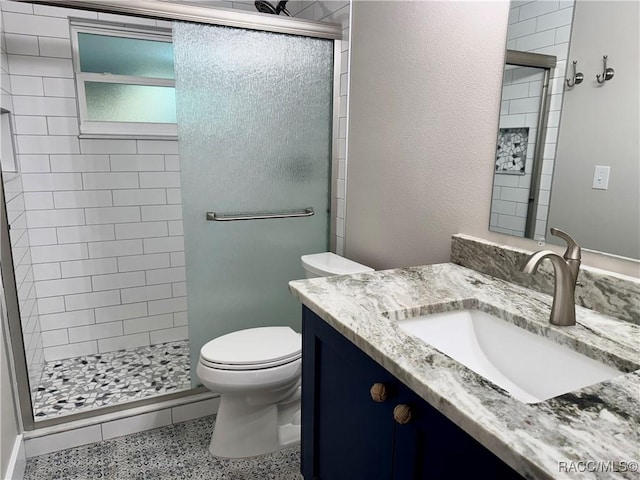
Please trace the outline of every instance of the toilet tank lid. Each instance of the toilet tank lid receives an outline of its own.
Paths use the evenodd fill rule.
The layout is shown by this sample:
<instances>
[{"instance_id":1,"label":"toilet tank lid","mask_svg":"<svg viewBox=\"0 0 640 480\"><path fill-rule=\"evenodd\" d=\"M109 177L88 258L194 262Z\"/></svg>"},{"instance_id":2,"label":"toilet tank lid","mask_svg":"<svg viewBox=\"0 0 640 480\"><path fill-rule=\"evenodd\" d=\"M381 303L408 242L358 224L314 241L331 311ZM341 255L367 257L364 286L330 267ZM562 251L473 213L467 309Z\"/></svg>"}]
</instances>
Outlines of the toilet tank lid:
<instances>
[{"instance_id":1,"label":"toilet tank lid","mask_svg":"<svg viewBox=\"0 0 640 480\"><path fill-rule=\"evenodd\" d=\"M374 269L358 263L333 253L329 252L323 252L321 253L311 254L302 256L301 260L305 269L317 275L339 275L361 273L374 271Z\"/></svg>"},{"instance_id":2,"label":"toilet tank lid","mask_svg":"<svg viewBox=\"0 0 640 480\"><path fill-rule=\"evenodd\" d=\"M263 327L240 330L215 338L204 345L201 349L200 356L210 362L231 365L258 365L291 358L299 355L301 351L301 335L289 327L281 326L277 327Z\"/></svg>"}]
</instances>

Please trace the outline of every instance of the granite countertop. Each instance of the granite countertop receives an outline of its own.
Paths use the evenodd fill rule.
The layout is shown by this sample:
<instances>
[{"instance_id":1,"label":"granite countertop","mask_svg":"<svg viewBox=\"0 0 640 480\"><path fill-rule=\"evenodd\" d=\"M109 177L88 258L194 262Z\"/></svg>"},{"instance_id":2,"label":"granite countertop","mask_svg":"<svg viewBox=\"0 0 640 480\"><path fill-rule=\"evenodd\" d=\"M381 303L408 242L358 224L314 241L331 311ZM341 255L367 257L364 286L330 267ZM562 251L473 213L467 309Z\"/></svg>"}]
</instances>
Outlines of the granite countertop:
<instances>
[{"instance_id":1,"label":"granite countertop","mask_svg":"<svg viewBox=\"0 0 640 480\"><path fill-rule=\"evenodd\" d=\"M290 289L294 296L446 416L520 473L527 478L638 478L635 472L621 472L625 467L614 462L638 462L640 457L640 326L576 306L577 326L557 327L548 322L552 297L454 264L448 263L351 275L326 277L290 282ZM620 369L622 373L615 378L535 404L525 404L515 399L508 393L427 344L401 330L395 320L423 314L473 307L495 313L499 311L504 319L560 343L571 345L573 349Z\"/></svg>"}]
</instances>

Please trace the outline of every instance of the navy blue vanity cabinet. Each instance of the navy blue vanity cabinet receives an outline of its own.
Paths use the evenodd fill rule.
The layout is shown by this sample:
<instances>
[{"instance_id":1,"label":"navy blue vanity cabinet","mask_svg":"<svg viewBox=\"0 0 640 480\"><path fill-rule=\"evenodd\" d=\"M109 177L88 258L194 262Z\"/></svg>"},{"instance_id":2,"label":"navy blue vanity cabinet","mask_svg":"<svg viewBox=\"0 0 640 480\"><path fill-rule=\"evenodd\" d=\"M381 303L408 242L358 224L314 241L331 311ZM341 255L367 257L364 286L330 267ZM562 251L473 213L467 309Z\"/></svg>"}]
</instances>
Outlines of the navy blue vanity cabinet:
<instances>
[{"instance_id":1,"label":"navy blue vanity cabinet","mask_svg":"<svg viewBox=\"0 0 640 480\"><path fill-rule=\"evenodd\" d=\"M306 480L398 480L478 478L521 479L518 474L417 395L343 336L307 308L303 306L303 350L301 471Z\"/></svg>"}]
</instances>

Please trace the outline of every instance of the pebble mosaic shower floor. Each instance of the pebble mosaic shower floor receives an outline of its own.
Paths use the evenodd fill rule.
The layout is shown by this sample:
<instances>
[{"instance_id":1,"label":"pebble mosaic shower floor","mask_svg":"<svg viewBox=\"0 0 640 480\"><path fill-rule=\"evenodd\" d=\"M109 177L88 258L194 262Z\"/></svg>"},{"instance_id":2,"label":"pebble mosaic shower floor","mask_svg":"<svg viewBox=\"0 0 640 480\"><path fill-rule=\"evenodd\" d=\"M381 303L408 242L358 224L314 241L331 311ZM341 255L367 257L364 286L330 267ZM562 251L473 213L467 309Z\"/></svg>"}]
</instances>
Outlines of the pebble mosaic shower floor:
<instances>
[{"instance_id":1,"label":"pebble mosaic shower floor","mask_svg":"<svg viewBox=\"0 0 640 480\"><path fill-rule=\"evenodd\" d=\"M31 458L27 462L24 480L88 480L93 479L112 480L151 479L160 480L195 479L218 480L304 480L299 472L300 462L299 447L294 447L267 455L245 459L229 460L214 458L208 451L214 420L213 415L169 426Z\"/></svg>"},{"instance_id":2,"label":"pebble mosaic shower floor","mask_svg":"<svg viewBox=\"0 0 640 480\"><path fill-rule=\"evenodd\" d=\"M189 347L187 340L156 345L48 362L45 366L39 385L34 387L32 396L33 400L35 420L40 421L61 415L65 415L144 398L158 394L171 393L192 387L190 381Z\"/></svg>"}]
</instances>

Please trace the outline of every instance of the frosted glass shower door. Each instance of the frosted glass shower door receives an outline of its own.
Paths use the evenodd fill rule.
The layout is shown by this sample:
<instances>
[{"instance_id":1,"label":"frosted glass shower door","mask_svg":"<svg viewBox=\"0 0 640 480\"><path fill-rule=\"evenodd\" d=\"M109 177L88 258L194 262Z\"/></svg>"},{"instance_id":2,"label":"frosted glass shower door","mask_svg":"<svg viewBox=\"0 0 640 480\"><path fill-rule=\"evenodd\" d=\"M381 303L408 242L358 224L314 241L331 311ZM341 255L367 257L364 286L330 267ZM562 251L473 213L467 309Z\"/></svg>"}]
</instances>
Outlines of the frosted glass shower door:
<instances>
[{"instance_id":1,"label":"frosted glass shower door","mask_svg":"<svg viewBox=\"0 0 640 480\"><path fill-rule=\"evenodd\" d=\"M300 306L288 292L288 281L304 277L300 255L328 250L333 66L333 41L224 27L184 23L174 23L177 116L178 121L187 280L189 329L193 385L198 383L195 371L200 349L209 340L235 330L260 326L287 325L300 330ZM303 211L311 207L316 214L307 217L230 221L207 221L205 212L214 212L218 215Z\"/></svg>"}]
</instances>

